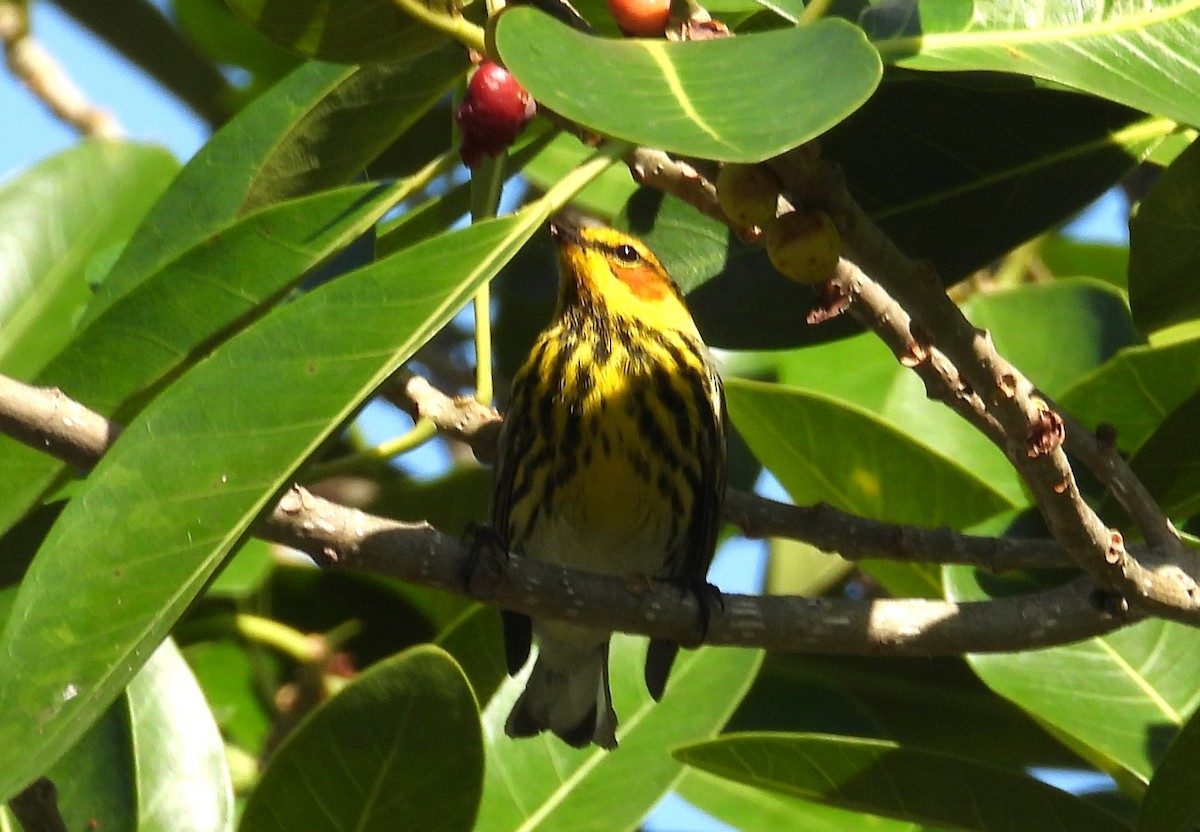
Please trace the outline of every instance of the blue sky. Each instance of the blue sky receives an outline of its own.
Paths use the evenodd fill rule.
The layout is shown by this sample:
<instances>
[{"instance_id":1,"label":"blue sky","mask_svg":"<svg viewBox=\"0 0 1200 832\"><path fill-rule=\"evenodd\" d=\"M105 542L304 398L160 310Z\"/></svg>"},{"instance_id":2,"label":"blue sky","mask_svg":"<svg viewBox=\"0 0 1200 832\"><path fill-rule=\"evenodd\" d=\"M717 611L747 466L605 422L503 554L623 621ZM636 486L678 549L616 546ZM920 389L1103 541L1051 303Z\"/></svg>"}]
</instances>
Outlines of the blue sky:
<instances>
[{"instance_id":1,"label":"blue sky","mask_svg":"<svg viewBox=\"0 0 1200 832\"><path fill-rule=\"evenodd\" d=\"M35 37L62 65L91 102L106 109L115 115L131 139L164 145L182 159L187 159L201 146L207 135L205 124L171 96L166 94L145 75L48 2L31 3L32 29ZM6 180L38 160L71 146L76 140L75 132L64 126L7 73L0 74L0 108L5 126L0 138L0 179Z\"/></svg>"}]
</instances>

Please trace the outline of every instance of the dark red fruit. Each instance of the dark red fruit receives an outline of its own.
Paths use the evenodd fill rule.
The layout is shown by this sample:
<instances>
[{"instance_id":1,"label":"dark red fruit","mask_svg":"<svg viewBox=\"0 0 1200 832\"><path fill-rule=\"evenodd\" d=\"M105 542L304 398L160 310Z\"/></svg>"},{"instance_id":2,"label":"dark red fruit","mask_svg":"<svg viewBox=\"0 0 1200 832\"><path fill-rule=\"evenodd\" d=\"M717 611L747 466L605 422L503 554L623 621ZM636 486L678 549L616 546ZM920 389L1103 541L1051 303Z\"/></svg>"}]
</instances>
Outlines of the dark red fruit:
<instances>
[{"instance_id":1,"label":"dark red fruit","mask_svg":"<svg viewBox=\"0 0 1200 832\"><path fill-rule=\"evenodd\" d=\"M491 61L485 61L480 65L469 83L466 94L455 114L462 136L460 151L464 164L474 169L484 155L496 156L510 146L520 132L536 112L536 102L506 69Z\"/></svg>"}]
</instances>

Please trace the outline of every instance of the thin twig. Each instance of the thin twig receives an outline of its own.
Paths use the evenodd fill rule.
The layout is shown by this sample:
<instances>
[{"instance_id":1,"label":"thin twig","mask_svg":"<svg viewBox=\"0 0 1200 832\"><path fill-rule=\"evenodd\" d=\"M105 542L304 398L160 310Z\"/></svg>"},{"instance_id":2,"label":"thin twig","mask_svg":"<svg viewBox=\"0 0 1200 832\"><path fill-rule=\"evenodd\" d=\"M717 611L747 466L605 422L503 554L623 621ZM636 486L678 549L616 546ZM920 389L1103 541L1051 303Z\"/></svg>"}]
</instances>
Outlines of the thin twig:
<instances>
[{"instance_id":1,"label":"thin twig","mask_svg":"<svg viewBox=\"0 0 1200 832\"><path fill-rule=\"evenodd\" d=\"M110 113L92 104L79 89L56 59L30 33L26 3L0 1L0 44L3 48L7 68L20 82L58 118L81 134L88 136L111 138L120 137L124 132L116 118Z\"/></svg>"}]
</instances>

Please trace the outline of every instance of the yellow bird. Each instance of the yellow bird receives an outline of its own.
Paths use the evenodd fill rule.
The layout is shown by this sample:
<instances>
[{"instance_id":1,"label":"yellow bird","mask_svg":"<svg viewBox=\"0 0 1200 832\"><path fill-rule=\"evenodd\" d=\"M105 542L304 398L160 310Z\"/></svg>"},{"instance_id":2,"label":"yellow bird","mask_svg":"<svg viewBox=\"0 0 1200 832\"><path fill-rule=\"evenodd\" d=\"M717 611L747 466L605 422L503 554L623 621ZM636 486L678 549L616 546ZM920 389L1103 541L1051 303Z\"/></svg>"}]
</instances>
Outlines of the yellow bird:
<instances>
[{"instance_id":1,"label":"yellow bird","mask_svg":"<svg viewBox=\"0 0 1200 832\"><path fill-rule=\"evenodd\" d=\"M725 484L726 418L721 381L679 290L655 255L638 239L611 228L552 226L561 271L557 311L515 377L501 438L492 510L492 523L507 548L518 555L608 576L642 575L683 585L705 600L705 576L714 551ZM536 620L531 627L540 649L531 675L505 726L510 737L526 737L548 729L572 746L615 747L617 722L609 689L608 653L611 633L559 621ZM661 698L678 646L668 641L651 641L644 676L652 697ZM529 655L531 629L528 617L504 613L509 673L519 672Z\"/></svg>"}]
</instances>

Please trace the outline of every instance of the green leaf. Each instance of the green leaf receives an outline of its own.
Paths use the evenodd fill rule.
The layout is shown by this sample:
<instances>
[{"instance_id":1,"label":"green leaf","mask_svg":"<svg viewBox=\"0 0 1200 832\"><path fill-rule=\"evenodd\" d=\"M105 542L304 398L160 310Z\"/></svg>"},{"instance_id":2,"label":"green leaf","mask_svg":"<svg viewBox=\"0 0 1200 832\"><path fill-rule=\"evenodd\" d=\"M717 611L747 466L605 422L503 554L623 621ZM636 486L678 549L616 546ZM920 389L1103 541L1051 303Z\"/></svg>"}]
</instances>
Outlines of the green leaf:
<instances>
[{"instance_id":1,"label":"green leaf","mask_svg":"<svg viewBox=\"0 0 1200 832\"><path fill-rule=\"evenodd\" d=\"M1032 237L1070 218L1117 183L1169 133L1173 126L1110 102L1066 91L1035 88L1019 83L996 84L993 76L896 74L856 113L821 139L822 152L843 167L850 192L904 252L933 261L946 283L959 281Z\"/></svg>"},{"instance_id":2,"label":"green leaf","mask_svg":"<svg viewBox=\"0 0 1200 832\"><path fill-rule=\"evenodd\" d=\"M69 345L38 375L39 383L65 389L71 397L108 416L129 416L137 407L122 405L171 379L235 327L245 325L275 301L309 271L372 226L395 201L396 190L361 184L267 207L218 230L109 303L105 310L86 322ZM0 475L14 484L0 498L0 528L6 527L29 508L67 467L62 462L5 436L0 438Z\"/></svg>"},{"instance_id":3,"label":"green leaf","mask_svg":"<svg viewBox=\"0 0 1200 832\"><path fill-rule=\"evenodd\" d=\"M273 83L286 73L295 69L301 59L280 49L234 15L227 4L221 0L172 0L171 7L179 27L189 39L222 64L242 67L255 75L251 91L260 91L264 82Z\"/></svg>"},{"instance_id":4,"label":"green leaf","mask_svg":"<svg viewBox=\"0 0 1200 832\"><path fill-rule=\"evenodd\" d=\"M1200 511L1200 447L1196 442L1196 427L1200 422L1200 393L1194 393L1166 416L1129 462L1133 470L1168 515L1178 517L1189 517Z\"/></svg>"},{"instance_id":5,"label":"green leaf","mask_svg":"<svg viewBox=\"0 0 1200 832\"><path fill-rule=\"evenodd\" d=\"M124 142L89 140L44 161L0 188L0 228L4 229L4 245L0 252L0 271L4 276L0 302L0 373L28 380L69 340L76 321L93 293L87 282L87 266L97 254L126 241L151 204L178 170L178 163L163 149Z\"/></svg>"},{"instance_id":6,"label":"green leaf","mask_svg":"<svg viewBox=\"0 0 1200 832\"><path fill-rule=\"evenodd\" d=\"M1070 387L1058 397L1058 405L1092 428L1104 422L1116 428L1118 447L1125 453L1136 452L1170 414L1200 389L1200 336L1174 343L1132 346L1121 350L1104 364ZM1181 452L1192 444L1190 438L1184 445L1173 448L1171 452Z\"/></svg>"},{"instance_id":7,"label":"green leaf","mask_svg":"<svg viewBox=\"0 0 1200 832\"><path fill-rule=\"evenodd\" d=\"M1080 241L1060 233L1049 235L1038 243L1035 254L1045 267L1057 277L1089 277L1103 281L1121 290L1128 290L1129 248L1124 245Z\"/></svg>"},{"instance_id":8,"label":"green leaf","mask_svg":"<svg viewBox=\"0 0 1200 832\"><path fill-rule=\"evenodd\" d=\"M454 660L439 648L421 645L371 667L306 718L278 749L248 801L239 828L243 832L342 832L351 828L363 832L390 832L402 828L448 832L472 830L482 787L484 756L477 707L468 682Z\"/></svg>"},{"instance_id":9,"label":"green leaf","mask_svg":"<svg viewBox=\"0 0 1200 832\"><path fill-rule=\"evenodd\" d=\"M990 332L998 350L1044 392L1053 398L1116 354L1118 350L1142 340L1135 333L1123 295L1108 284L1082 277L1022 286L1016 289L972 298L963 308L973 324Z\"/></svg>"},{"instance_id":10,"label":"green leaf","mask_svg":"<svg viewBox=\"0 0 1200 832\"><path fill-rule=\"evenodd\" d=\"M184 655L199 683L221 732L232 745L239 746L256 756L264 751L276 715L272 706L263 695L263 689L271 689L273 660L261 647L230 639L190 643L183 648Z\"/></svg>"},{"instance_id":11,"label":"green leaf","mask_svg":"<svg viewBox=\"0 0 1200 832\"><path fill-rule=\"evenodd\" d=\"M726 393L731 420L757 457L771 470L799 505L824 501L840 509L875 519L934 527L938 526L963 527L1013 506L1003 495L957 462L924 447L870 413L851 404L794 388L737 379L726 379ZM917 483L912 472L921 472Z\"/></svg>"},{"instance_id":12,"label":"green leaf","mask_svg":"<svg viewBox=\"0 0 1200 832\"><path fill-rule=\"evenodd\" d=\"M137 783L126 699L122 697L112 704L92 726L46 774L57 788L57 804L68 830L86 829L89 821L96 821L101 829L137 829Z\"/></svg>"},{"instance_id":13,"label":"green leaf","mask_svg":"<svg viewBox=\"0 0 1200 832\"><path fill-rule=\"evenodd\" d=\"M27 573L0 644L6 660L0 670L0 711L32 714L30 719L0 723L0 793L9 796L53 762L119 692L151 648L156 645L297 467L360 406L373 389L448 321L484 281L488 280L545 219L546 205L538 204L520 213L445 235L343 276L282 307L225 344L173 384L131 423L60 517Z\"/></svg>"},{"instance_id":14,"label":"green leaf","mask_svg":"<svg viewBox=\"0 0 1200 832\"><path fill-rule=\"evenodd\" d=\"M249 539L244 542L224 565L206 591L209 597L222 598L238 601L249 601L263 586L270 577L275 567L275 558L272 544L258 539Z\"/></svg>"},{"instance_id":15,"label":"green leaf","mask_svg":"<svg viewBox=\"0 0 1200 832\"><path fill-rule=\"evenodd\" d=\"M1129 827L1083 800L1046 785L1029 776L958 757L908 748L884 741L813 734L736 734L676 749L675 756L690 765L737 782L835 806L918 823L985 832L1067 832L1118 832Z\"/></svg>"},{"instance_id":16,"label":"green leaf","mask_svg":"<svg viewBox=\"0 0 1200 832\"><path fill-rule=\"evenodd\" d=\"M234 810L233 797L223 741L200 686L172 640L164 641L130 683L126 693L138 796L138 830L146 832L205 832L233 829Z\"/></svg>"},{"instance_id":17,"label":"green leaf","mask_svg":"<svg viewBox=\"0 0 1200 832\"><path fill-rule=\"evenodd\" d=\"M809 832L940 832L930 827L846 810L746 785L689 768L676 788L679 794L695 806L736 829L744 830L767 829L800 829Z\"/></svg>"},{"instance_id":18,"label":"green leaf","mask_svg":"<svg viewBox=\"0 0 1200 832\"><path fill-rule=\"evenodd\" d=\"M713 40L670 43L663 40L600 38L583 34L539 11L517 7L503 14L496 27L496 44L507 67L540 103L569 119L605 135L692 156L728 161L751 162L763 160L818 136L858 108L876 88L881 72L878 57L857 27L838 19L825 19L811 25Z\"/></svg>"},{"instance_id":19,"label":"green leaf","mask_svg":"<svg viewBox=\"0 0 1200 832\"><path fill-rule=\"evenodd\" d=\"M224 745L202 692L172 641L164 642L131 682L127 690L47 774L58 788L58 805L70 829L106 829L171 830L175 832L217 832L232 829L233 803Z\"/></svg>"},{"instance_id":20,"label":"green leaf","mask_svg":"<svg viewBox=\"0 0 1200 832\"><path fill-rule=\"evenodd\" d=\"M1022 482L1002 452L967 422L944 405L929 398L919 377L898 363L888 348L871 332L801 349L785 355L779 363L778 378L781 383L839 399L869 410L916 442L946 458L956 460L1004 496L1013 505L1026 505L1028 501ZM1030 327L1029 334L1032 338L1039 331Z\"/></svg>"},{"instance_id":21,"label":"green leaf","mask_svg":"<svg viewBox=\"0 0 1200 832\"><path fill-rule=\"evenodd\" d=\"M566 133L560 133L522 167L521 173L535 186L543 191L582 162L592 151L575 137ZM610 220L618 215L622 208L638 187L628 170L622 167L612 167L573 198L572 204L590 214Z\"/></svg>"},{"instance_id":22,"label":"green leaf","mask_svg":"<svg viewBox=\"0 0 1200 832\"><path fill-rule=\"evenodd\" d=\"M262 0L226 0L234 11L254 28L279 46L305 57L348 64L362 64L412 57L446 42L444 36L417 22L389 0L341 0L331 3L320 0L290 0L285 4Z\"/></svg>"},{"instance_id":23,"label":"green leaf","mask_svg":"<svg viewBox=\"0 0 1200 832\"><path fill-rule=\"evenodd\" d=\"M620 748L610 753L594 747L575 751L550 734L516 741L504 736L503 725L524 684L527 673L506 681L483 714L489 759L478 828L492 830L600 832L633 828L680 776L682 768L665 750L676 744L714 735L725 722L752 681L762 657L762 651L707 647L679 654L663 702L655 704L646 693L643 680L644 640L618 634L613 639L610 661L613 701L620 720L617 735Z\"/></svg>"},{"instance_id":24,"label":"green leaf","mask_svg":"<svg viewBox=\"0 0 1200 832\"><path fill-rule=\"evenodd\" d=\"M1194 832L1200 823L1200 768L1196 764L1200 751L1200 718L1194 714L1180 730L1165 753L1145 793L1137 827L1140 832Z\"/></svg>"},{"instance_id":25,"label":"green leaf","mask_svg":"<svg viewBox=\"0 0 1200 832\"><path fill-rule=\"evenodd\" d=\"M1080 95L1058 91L983 87L976 83L906 79L885 84L860 111L820 139L826 154L844 167L850 191L903 250L934 261L943 277L950 283L1004 255L1009 249L1076 213L1119 180L1165 133L1154 123L1138 123L1129 109ZM688 303L709 344L736 349L772 349L826 341L860 330L847 316L813 327L805 321L815 302L810 288L779 278L762 247L741 242L726 226L678 200L644 188L631 197L618 223L648 242L689 295Z\"/></svg>"},{"instance_id":26,"label":"green leaf","mask_svg":"<svg viewBox=\"0 0 1200 832\"><path fill-rule=\"evenodd\" d=\"M986 684L1043 723L1064 733L1108 762L1124 768L1143 781L1148 781L1175 733L1200 705L1200 631L1177 623L1151 619L1120 629L1109 635L1066 646L1009 654L969 655L969 663ZM980 588L981 576L966 567L945 567L947 592L951 600L968 601L992 597L997 591L995 578L987 578L989 590Z\"/></svg>"},{"instance_id":27,"label":"green leaf","mask_svg":"<svg viewBox=\"0 0 1200 832\"><path fill-rule=\"evenodd\" d=\"M1200 144L1193 143L1158 178L1130 220L1130 248L1129 281L1130 304L1139 327L1148 331L1200 317L1200 285L1196 279L1200 267L1200 219Z\"/></svg>"},{"instance_id":28,"label":"green leaf","mask_svg":"<svg viewBox=\"0 0 1200 832\"><path fill-rule=\"evenodd\" d=\"M729 731L787 731L865 736L982 761L1020 772L1032 768L1077 768L1083 763L1022 710L985 686L962 658L909 658L791 655L770 653L758 678L728 726ZM787 707L791 702L805 702L805 708Z\"/></svg>"},{"instance_id":29,"label":"green leaf","mask_svg":"<svg viewBox=\"0 0 1200 832\"><path fill-rule=\"evenodd\" d=\"M283 200L348 182L435 103L467 67L461 50L446 49L390 64L356 68L312 62L299 67L230 121L195 155L145 219L105 281L102 295L88 313L90 318L134 286L241 215Z\"/></svg>"},{"instance_id":30,"label":"green leaf","mask_svg":"<svg viewBox=\"0 0 1200 832\"><path fill-rule=\"evenodd\" d=\"M453 656L469 681L477 700L482 704L489 700L506 677L507 673L504 657L504 643L500 618L497 609L479 604L470 607L438 635L436 643Z\"/></svg>"},{"instance_id":31,"label":"green leaf","mask_svg":"<svg viewBox=\"0 0 1200 832\"><path fill-rule=\"evenodd\" d=\"M1096 8L1079 5L1071 0L1052 0L1042 3L1014 3L1003 0L923 0L917 4L920 31L874 40L884 60L909 68L927 70L995 70L1049 80L1186 124L1200 124L1200 66L1196 61L1196 31L1200 23L1200 4L1194 0L1171 0L1112 2ZM867 15L863 23L871 32L873 15Z\"/></svg>"}]
</instances>

